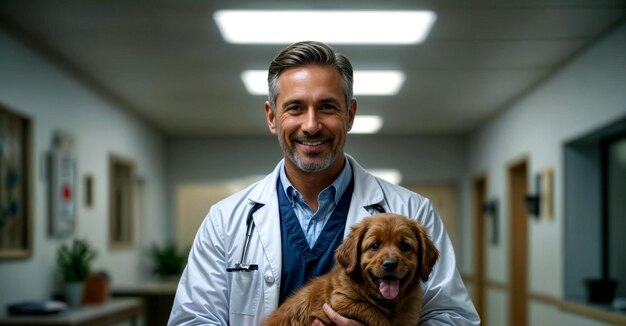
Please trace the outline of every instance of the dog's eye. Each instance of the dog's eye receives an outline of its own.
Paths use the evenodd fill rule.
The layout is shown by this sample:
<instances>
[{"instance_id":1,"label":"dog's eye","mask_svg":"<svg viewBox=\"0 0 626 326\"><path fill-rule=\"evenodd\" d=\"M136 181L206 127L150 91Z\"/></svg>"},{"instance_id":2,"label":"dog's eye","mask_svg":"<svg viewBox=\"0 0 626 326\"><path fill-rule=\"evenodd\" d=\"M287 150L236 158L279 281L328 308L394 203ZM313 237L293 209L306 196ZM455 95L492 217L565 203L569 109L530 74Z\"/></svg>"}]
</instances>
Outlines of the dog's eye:
<instances>
[{"instance_id":1,"label":"dog's eye","mask_svg":"<svg viewBox=\"0 0 626 326\"><path fill-rule=\"evenodd\" d=\"M411 248L409 244L405 242L401 242L399 246L400 250L405 251L405 252L411 250Z\"/></svg>"},{"instance_id":2,"label":"dog's eye","mask_svg":"<svg viewBox=\"0 0 626 326\"><path fill-rule=\"evenodd\" d=\"M380 245L378 242L374 242L370 245L370 249L374 250L378 250Z\"/></svg>"}]
</instances>

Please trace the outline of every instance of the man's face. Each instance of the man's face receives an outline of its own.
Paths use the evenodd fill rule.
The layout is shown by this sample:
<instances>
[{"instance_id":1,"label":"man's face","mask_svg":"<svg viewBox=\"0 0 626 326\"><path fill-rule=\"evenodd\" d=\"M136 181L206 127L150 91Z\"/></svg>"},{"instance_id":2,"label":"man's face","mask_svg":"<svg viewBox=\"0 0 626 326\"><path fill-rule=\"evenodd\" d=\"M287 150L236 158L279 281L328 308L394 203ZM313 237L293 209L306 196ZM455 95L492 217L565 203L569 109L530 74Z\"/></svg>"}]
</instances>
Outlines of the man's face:
<instances>
[{"instance_id":1,"label":"man's face","mask_svg":"<svg viewBox=\"0 0 626 326\"><path fill-rule=\"evenodd\" d=\"M277 135L282 149L285 155L289 160L285 164L294 164L302 171L310 173L320 172L327 169L334 163L341 164L343 160L336 161L338 157L343 157L343 149L347 133L351 129L356 111L356 102L352 99L350 108L346 108L346 103L343 91L340 73L331 67L310 65L306 66L290 68L283 71L278 80L279 90L276 100L276 108L272 109L269 103L265 103L266 117L271 133Z\"/></svg>"}]
</instances>

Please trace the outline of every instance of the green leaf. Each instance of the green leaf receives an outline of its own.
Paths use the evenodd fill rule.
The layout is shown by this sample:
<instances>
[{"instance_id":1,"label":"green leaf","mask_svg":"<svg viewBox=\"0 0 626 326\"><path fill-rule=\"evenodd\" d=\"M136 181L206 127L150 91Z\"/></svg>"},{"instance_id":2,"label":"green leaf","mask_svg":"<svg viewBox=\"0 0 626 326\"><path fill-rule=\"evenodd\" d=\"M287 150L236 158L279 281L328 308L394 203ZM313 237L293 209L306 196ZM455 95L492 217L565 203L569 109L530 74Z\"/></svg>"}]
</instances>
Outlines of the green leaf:
<instances>
[{"instance_id":1,"label":"green leaf","mask_svg":"<svg viewBox=\"0 0 626 326\"><path fill-rule=\"evenodd\" d=\"M96 258L97 253L86 240L79 239L75 239L69 244L64 244L58 249L57 256L57 265L62 276L66 282L71 282L84 281L91 272L91 262Z\"/></svg>"}]
</instances>

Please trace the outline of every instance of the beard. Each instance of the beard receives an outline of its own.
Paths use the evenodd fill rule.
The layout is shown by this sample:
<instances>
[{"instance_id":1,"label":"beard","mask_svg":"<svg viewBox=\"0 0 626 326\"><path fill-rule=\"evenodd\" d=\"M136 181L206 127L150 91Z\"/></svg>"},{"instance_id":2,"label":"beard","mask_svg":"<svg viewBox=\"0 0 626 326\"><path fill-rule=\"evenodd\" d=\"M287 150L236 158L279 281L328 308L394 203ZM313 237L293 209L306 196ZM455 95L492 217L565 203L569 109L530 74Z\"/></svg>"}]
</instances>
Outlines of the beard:
<instances>
[{"instance_id":1,"label":"beard","mask_svg":"<svg viewBox=\"0 0 626 326\"><path fill-rule=\"evenodd\" d=\"M290 150L286 152L287 156L298 168L304 172L310 173L314 173L323 171L329 168L335 160L337 156L336 151L333 151L324 158L319 157L317 160L306 160L306 158L302 158L295 150ZM320 155L311 155L310 158Z\"/></svg>"},{"instance_id":2,"label":"beard","mask_svg":"<svg viewBox=\"0 0 626 326\"><path fill-rule=\"evenodd\" d=\"M279 142L285 156L302 171L308 173L314 173L321 172L329 168L338 156L338 150L334 149L325 157L321 156L325 154L318 153L302 154L297 152L294 147L288 148L281 139ZM300 141L295 139L291 139L292 144Z\"/></svg>"}]
</instances>

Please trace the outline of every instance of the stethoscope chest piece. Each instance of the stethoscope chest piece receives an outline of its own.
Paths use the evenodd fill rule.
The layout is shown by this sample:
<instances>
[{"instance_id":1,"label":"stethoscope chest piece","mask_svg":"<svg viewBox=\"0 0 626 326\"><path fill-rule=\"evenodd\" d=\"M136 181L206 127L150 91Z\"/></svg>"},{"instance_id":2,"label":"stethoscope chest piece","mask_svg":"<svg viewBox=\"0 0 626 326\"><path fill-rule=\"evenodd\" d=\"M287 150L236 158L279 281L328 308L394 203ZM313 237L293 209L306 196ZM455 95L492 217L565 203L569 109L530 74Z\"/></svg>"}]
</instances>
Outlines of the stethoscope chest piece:
<instances>
[{"instance_id":1,"label":"stethoscope chest piece","mask_svg":"<svg viewBox=\"0 0 626 326\"><path fill-rule=\"evenodd\" d=\"M242 263L238 263L233 266L235 267L227 268L227 272L240 272L238 271L245 272L250 272L256 270L258 270L258 265L254 264L250 265L240 264Z\"/></svg>"}]
</instances>

